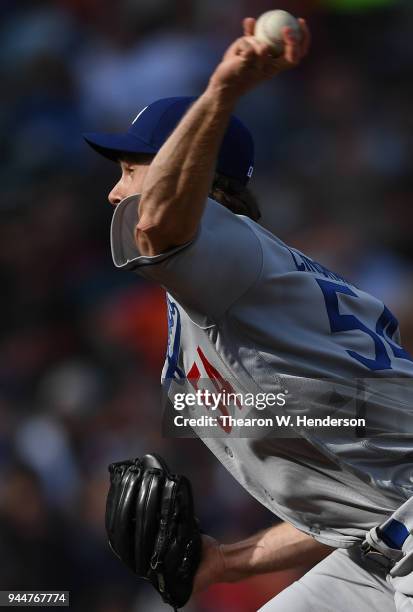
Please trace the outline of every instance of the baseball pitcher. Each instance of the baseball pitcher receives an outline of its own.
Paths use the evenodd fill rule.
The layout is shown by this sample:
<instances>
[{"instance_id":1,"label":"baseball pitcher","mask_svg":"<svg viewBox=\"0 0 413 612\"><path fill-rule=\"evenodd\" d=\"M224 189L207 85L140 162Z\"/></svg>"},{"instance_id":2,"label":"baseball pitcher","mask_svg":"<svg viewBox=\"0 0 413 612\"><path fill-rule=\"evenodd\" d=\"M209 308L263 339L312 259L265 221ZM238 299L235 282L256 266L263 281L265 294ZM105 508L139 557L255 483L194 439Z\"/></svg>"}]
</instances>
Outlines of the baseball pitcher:
<instances>
[{"instance_id":1,"label":"baseball pitcher","mask_svg":"<svg viewBox=\"0 0 413 612\"><path fill-rule=\"evenodd\" d=\"M154 458L113 466L108 528L113 549L137 572L150 578L166 600L178 608L191 594L217 582L233 582L257 574L312 564L311 571L261 608L266 611L327 612L413 610L412 494L413 488L413 406L408 384L413 376L413 360L402 347L396 318L382 302L287 244L259 225L259 209L247 186L253 171L253 141L246 127L232 115L239 98L262 82L298 65L309 50L310 36L304 20L300 20L301 36L285 27L283 56L274 57L270 47L254 38L255 19L244 19L244 35L231 45L210 78L207 88L197 99L175 97L156 101L140 111L125 134L85 134L86 140L95 150L120 164L122 176L108 196L114 210L111 232L112 255L116 268L131 270L162 285L167 292L169 340L162 382L169 389L185 381L212 379L216 388L279 394L290 388L295 393L293 435L239 436L229 420L219 436L201 437L228 471L260 502L284 522L233 545L222 545L206 535L197 536L196 521L187 519L183 547L178 516L193 516L189 487L173 477L160 459ZM297 416L311 398L316 415L324 418L341 402L328 393L315 393L322 381L363 382L364 400L357 405L358 416L365 414L367 427L351 428L344 426L328 431L302 427ZM140 514L137 520L126 493L135 487ZM189 579L190 589L171 595L178 580ZM173 559L177 572L173 581L167 573L168 559ZM157 541L153 549L148 533ZM372 383L376 392L365 392Z\"/></svg>"}]
</instances>

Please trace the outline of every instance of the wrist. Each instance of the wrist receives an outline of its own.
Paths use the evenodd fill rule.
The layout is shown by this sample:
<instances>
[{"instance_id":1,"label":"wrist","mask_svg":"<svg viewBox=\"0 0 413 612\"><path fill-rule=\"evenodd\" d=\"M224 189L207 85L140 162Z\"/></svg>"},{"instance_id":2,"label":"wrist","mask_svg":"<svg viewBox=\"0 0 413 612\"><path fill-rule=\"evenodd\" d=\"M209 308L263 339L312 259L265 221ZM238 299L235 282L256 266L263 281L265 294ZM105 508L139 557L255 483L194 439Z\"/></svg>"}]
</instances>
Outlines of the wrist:
<instances>
[{"instance_id":1,"label":"wrist","mask_svg":"<svg viewBox=\"0 0 413 612\"><path fill-rule=\"evenodd\" d=\"M204 97L224 110L225 109L232 113L239 97L235 91L228 85L218 82L216 82L212 76L203 95Z\"/></svg>"},{"instance_id":2,"label":"wrist","mask_svg":"<svg viewBox=\"0 0 413 612\"><path fill-rule=\"evenodd\" d=\"M220 548L222 575L221 582L237 582L245 579L252 575L253 573L245 562L243 552L240 551L240 543L233 544L221 544L219 548Z\"/></svg>"}]
</instances>

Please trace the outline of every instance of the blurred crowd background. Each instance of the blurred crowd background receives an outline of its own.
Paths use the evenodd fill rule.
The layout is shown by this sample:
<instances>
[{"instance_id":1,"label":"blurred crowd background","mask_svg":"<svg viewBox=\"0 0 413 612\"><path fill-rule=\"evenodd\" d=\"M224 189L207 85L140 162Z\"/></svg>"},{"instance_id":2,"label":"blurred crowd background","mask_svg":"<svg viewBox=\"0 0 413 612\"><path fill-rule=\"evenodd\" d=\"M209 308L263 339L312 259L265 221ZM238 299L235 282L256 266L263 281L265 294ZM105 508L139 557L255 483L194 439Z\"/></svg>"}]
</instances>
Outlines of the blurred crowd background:
<instances>
[{"instance_id":1,"label":"blurred crowd background","mask_svg":"<svg viewBox=\"0 0 413 612\"><path fill-rule=\"evenodd\" d=\"M103 523L108 463L152 450L165 454L177 471L185 471L194 483L197 508L205 531L225 541L234 541L277 520L243 491L198 440L162 438L159 379L166 343L166 318L163 291L131 274L113 269L108 238L112 210L105 197L118 176L118 167L91 152L80 137L83 131L124 129L142 107L159 97L200 94L226 46L240 33L240 19L280 7L307 18L313 34L313 51L302 67L256 89L239 103L238 114L252 130L256 144L256 169L251 185L261 204L264 224L282 238L386 301L399 318L405 347L413 350L413 319L409 311L413 296L413 177L412 173L413 131L413 5L410 1L366 0L271 1L267 0L54 0L2 0L0 7L0 72L2 85L0 121L0 233L1 318L0 361L0 589L63 589L72 591L72 608L77 612L155 612L166 609L152 590L137 580L112 557L105 540ZM238 585L216 587L187 608L197 612L251 612L301 571L285 576L267 576Z\"/></svg>"}]
</instances>

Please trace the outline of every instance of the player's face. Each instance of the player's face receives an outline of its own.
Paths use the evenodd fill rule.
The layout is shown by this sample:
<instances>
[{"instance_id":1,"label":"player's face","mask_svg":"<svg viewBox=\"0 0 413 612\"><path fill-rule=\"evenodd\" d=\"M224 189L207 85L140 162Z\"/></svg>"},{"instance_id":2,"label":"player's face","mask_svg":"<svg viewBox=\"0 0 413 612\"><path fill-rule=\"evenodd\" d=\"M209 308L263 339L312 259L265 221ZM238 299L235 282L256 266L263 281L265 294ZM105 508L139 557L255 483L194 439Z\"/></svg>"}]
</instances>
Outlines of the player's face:
<instances>
[{"instance_id":1,"label":"player's face","mask_svg":"<svg viewBox=\"0 0 413 612\"><path fill-rule=\"evenodd\" d=\"M108 195L108 200L113 206L117 206L124 198L134 194L141 193L145 177L148 171L153 156L143 156L130 157L120 160L121 178Z\"/></svg>"}]
</instances>

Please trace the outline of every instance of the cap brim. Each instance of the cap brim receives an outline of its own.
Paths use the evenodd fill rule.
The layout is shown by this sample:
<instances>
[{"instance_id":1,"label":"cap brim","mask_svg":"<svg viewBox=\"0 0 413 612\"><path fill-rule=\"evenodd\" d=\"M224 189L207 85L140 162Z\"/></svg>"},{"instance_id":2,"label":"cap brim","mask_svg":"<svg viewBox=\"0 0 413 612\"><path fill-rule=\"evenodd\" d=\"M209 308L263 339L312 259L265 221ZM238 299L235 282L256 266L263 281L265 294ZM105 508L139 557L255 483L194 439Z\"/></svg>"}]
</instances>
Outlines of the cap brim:
<instances>
[{"instance_id":1,"label":"cap brim","mask_svg":"<svg viewBox=\"0 0 413 612\"><path fill-rule=\"evenodd\" d=\"M83 137L88 144L97 152L107 158L113 161L118 161L120 152L129 153L156 154L158 150L138 138L129 133L119 134L91 133L84 133Z\"/></svg>"}]
</instances>

